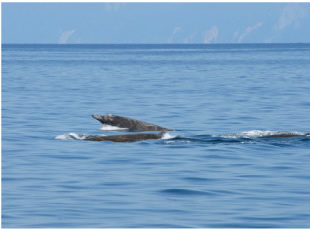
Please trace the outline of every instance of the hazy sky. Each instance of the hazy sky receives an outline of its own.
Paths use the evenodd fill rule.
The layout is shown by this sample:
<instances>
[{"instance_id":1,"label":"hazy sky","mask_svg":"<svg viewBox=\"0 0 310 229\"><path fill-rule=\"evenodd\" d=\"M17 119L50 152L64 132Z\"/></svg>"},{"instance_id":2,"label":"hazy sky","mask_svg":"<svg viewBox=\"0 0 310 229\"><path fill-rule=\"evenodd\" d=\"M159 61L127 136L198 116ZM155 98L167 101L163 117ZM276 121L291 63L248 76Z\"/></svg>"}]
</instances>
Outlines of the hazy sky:
<instances>
[{"instance_id":1,"label":"hazy sky","mask_svg":"<svg viewBox=\"0 0 310 229\"><path fill-rule=\"evenodd\" d=\"M9 43L121 43L240 43L291 42L310 42L310 3L187 3L2 3L2 43Z\"/></svg>"}]
</instances>

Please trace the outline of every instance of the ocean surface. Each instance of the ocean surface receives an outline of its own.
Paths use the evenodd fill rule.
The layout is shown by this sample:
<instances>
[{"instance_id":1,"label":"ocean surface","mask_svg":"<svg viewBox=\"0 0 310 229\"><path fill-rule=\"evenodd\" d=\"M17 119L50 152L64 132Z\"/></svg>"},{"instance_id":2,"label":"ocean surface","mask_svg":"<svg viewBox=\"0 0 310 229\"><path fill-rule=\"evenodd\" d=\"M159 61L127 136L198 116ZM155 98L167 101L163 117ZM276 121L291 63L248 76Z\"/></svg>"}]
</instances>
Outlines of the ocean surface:
<instances>
[{"instance_id":1,"label":"ocean surface","mask_svg":"<svg viewBox=\"0 0 310 229\"><path fill-rule=\"evenodd\" d=\"M215 45L2 45L2 228L29 227L33 228L124 227L165 228L184 227L243 228L274 227L281 228L310 227L310 136L305 135L310 131L310 44L219 44ZM163 139L124 143L82 141L88 135L111 135L132 133L102 130L102 124L90 116L107 113L130 117L174 129L164 135ZM278 135L297 135L289 138L270 137Z\"/></svg>"}]
</instances>

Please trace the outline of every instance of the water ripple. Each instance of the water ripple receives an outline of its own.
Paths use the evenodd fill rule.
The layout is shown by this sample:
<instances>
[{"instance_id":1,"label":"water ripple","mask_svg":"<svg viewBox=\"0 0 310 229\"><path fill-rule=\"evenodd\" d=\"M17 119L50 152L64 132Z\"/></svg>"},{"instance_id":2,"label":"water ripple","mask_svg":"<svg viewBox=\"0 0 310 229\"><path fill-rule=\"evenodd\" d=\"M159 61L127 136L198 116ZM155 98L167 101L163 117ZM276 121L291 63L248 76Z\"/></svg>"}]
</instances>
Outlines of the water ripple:
<instances>
[{"instance_id":1,"label":"water ripple","mask_svg":"<svg viewBox=\"0 0 310 229\"><path fill-rule=\"evenodd\" d=\"M166 189L160 190L161 193L174 195L181 196L214 196L217 194L212 192L206 191L200 191L188 189L182 189L172 188L170 189Z\"/></svg>"}]
</instances>

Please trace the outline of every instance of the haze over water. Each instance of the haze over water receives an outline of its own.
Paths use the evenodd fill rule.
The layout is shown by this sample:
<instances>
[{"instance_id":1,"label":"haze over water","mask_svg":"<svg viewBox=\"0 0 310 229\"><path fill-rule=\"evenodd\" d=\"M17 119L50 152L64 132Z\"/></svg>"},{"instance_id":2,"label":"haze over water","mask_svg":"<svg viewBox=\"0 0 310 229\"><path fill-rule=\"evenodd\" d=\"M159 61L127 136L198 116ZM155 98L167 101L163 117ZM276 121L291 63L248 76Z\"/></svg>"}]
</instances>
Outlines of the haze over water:
<instances>
[{"instance_id":1,"label":"haze over water","mask_svg":"<svg viewBox=\"0 0 310 229\"><path fill-rule=\"evenodd\" d=\"M310 132L310 87L309 82L310 44L244 44L219 45L2 45L2 227L145 227L276 227L281 228L310 227L310 136L300 136L292 138L259 138L273 134L295 134L300 135ZM137 119L175 129L163 139L131 143L89 142L80 140L81 136L122 134L126 133L100 131L101 124L90 116L94 114L112 113Z\"/></svg>"}]
</instances>

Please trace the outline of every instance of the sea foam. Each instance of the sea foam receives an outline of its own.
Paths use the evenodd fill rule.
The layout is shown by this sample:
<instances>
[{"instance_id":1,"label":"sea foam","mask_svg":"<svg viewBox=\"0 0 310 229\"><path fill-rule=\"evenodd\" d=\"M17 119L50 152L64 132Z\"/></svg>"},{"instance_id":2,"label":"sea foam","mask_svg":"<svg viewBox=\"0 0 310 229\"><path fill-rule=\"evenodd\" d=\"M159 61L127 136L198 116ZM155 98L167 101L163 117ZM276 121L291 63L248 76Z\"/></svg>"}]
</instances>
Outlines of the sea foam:
<instances>
[{"instance_id":1,"label":"sea foam","mask_svg":"<svg viewBox=\"0 0 310 229\"><path fill-rule=\"evenodd\" d=\"M70 134L65 134L56 136L55 139L58 140L82 140L86 139L89 135L85 134L80 134L72 133L68 133Z\"/></svg>"},{"instance_id":2,"label":"sea foam","mask_svg":"<svg viewBox=\"0 0 310 229\"><path fill-rule=\"evenodd\" d=\"M161 139L171 139L177 137L173 135L170 135L170 134L166 132L166 134L165 132Z\"/></svg>"}]
</instances>

